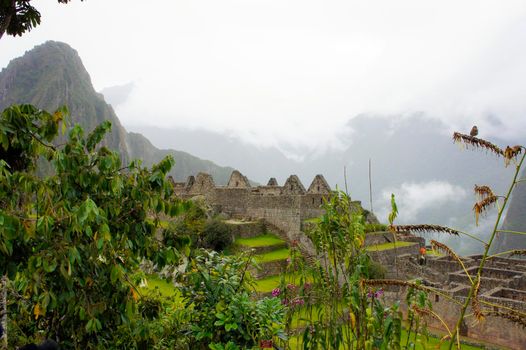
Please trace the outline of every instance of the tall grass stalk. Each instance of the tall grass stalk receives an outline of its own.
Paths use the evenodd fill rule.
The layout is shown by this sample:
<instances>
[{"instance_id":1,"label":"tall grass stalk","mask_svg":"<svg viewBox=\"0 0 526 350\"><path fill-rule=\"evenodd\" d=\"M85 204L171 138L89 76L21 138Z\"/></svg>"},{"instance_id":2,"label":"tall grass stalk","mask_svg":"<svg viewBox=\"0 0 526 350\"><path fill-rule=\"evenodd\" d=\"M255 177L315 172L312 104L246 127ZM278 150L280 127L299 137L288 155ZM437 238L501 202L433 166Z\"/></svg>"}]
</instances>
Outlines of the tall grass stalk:
<instances>
[{"instance_id":1,"label":"tall grass stalk","mask_svg":"<svg viewBox=\"0 0 526 350\"><path fill-rule=\"evenodd\" d=\"M449 344L449 350L451 350L457 339L460 328L465 316L466 311L474 296L477 286L480 282L483 269L489 254L492 244L497 233L505 209L511 196L512 191L517 183L517 178L521 169L524 160L526 156L524 151L519 161L516 165L514 176L506 195L503 200L503 204L499 208L496 220L489 240L485 247L477 272L476 276L472 284L468 295L461 310L461 312L455 327L452 338Z\"/></svg>"}]
</instances>

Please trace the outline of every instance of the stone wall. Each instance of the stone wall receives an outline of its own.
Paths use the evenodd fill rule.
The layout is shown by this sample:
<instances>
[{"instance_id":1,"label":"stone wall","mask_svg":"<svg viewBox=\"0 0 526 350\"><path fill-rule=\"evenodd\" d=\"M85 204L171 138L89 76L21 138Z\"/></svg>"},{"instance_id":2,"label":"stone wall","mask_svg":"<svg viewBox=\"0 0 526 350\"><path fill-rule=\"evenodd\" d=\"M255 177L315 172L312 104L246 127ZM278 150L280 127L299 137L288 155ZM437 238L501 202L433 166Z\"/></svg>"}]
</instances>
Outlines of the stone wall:
<instances>
[{"instance_id":1,"label":"stone wall","mask_svg":"<svg viewBox=\"0 0 526 350\"><path fill-rule=\"evenodd\" d=\"M262 219L275 226L286 235L289 240L300 239L304 221L322 215L323 211L321 207L325 197L331 193L331 189L322 175L316 175L307 191L296 175L292 175L288 178L283 186L278 186L276 180L272 178L267 186L261 186L251 187L247 178L237 170L232 173L227 186L223 187L216 186L209 174L199 173L195 178L190 176L186 183L174 183L174 189L177 195L187 199L197 196L203 196L216 212L225 214L233 218ZM360 207L360 202L352 202L357 211Z\"/></svg>"},{"instance_id":2,"label":"stone wall","mask_svg":"<svg viewBox=\"0 0 526 350\"><path fill-rule=\"evenodd\" d=\"M483 322L474 322L472 317L466 319L465 327L463 327L466 336L510 349L526 349L526 333L519 325L501 317L491 316L487 316ZM429 297L433 304L433 311L437 313L445 322L450 329L454 329L459 315L460 307L459 305L438 294L430 293ZM401 307L404 313L408 312L405 302L405 296L408 288L395 286L389 286L385 288L384 300L387 304L402 300ZM427 319L429 326L445 331L444 327L441 322L429 316ZM464 302L465 298L453 295L452 291L440 290L441 293L452 296L459 302ZM470 315L473 313L470 307L465 314Z\"/></svg>"}]
</instances>

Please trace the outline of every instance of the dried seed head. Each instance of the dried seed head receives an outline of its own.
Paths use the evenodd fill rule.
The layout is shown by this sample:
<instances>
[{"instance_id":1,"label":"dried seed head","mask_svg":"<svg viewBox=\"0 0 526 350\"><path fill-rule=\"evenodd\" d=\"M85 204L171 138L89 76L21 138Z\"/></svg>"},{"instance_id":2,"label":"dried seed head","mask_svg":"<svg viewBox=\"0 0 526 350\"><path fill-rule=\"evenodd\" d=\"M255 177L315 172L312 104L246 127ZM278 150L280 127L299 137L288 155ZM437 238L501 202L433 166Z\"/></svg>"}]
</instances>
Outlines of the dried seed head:
<instances>
[{"instance_id":1,"label":"dried seed head","mask_svg":"<svg viewBox=\"0 0 526 350\"><path fill-rule=\"evenodd\" d=\"M445 233L453 235L459 235L459 231L444 226L436 225L422 224L424 225L390 225L388 229L392 232L400 233L407 232L415 232L419 233L428 232L434 232Z\"/></svg>"},{"instance_id":2,"label":"dried seed head","mask_svg":"<svg viewBox=\"0 0 526 350\"><path fill-rule=\"evenodd\" d=\"M504 318L509 320L523 327L524 328L526 328L526 318L521 314L509 311L505 312L493 310L487 312L486 316L495 316Z\"/></svg>"},{"instance_id":3,"label":"dried seed head","mask_svg":"<svg viewBox=\"0 0 526 350\"><path fill-rule=\"evenodd\" d=\"M503 156L504 152L502 149L488 141L476 137L455 132L453 135L454 142L464 144L469 147L470 146L476 149L485 149L499 156Z\"/></svg>"},{"instance_id":4,"label":"dried seed head","mask_svg":"<svg viewBox=\"0 0 526 350\"><path fill-rule=\"evenodd\" d=\"M518 145L512 147L508 146L507 146L504 152L505 166L507 166L510 164L511 160L517 157L522 151L522 147Z\"/></svg>"},{"instance_id":5,"label":"dried seed head","mask_svg":"<svg viewBox=\"0 0 526 350\"><path fill-rule=\"evenodd\" d=\"M487 197L495 196L493 192L490 187L485 185L481 186L475 185L474 190L474 192L481 198L479 199L483 199Z\"/></svg>"},{"instance_id":6,"label":"dried seed head","mask_svg":"<svg viewBox=\"0 0 526 350\"><path fill-rule=\"evenodd\" d=\"M437 241L433 240L431 240L431 246L435 249L439 251L441 251L447 254L447 255L451 257L462 265L464 265L463 264L459 256L450 248L446 245Z\"/></svg>"},{"instance_id":7,"label":"dried seed head","mask_svg":"<svg viewBox=\"0 0 526 350\"><path fill-rule=\"evenodd\" d=\"M362 285L367 286L394 286L411 287L420 290L424 291L428 291L428 289L427 289L422 286L418 284L406 281L390 279L373 279L371 280L362 280Z\"/></svg>"},{"instance_id":8,"label":"dried seed head","mask_svg":"<svg viewBox=\"0 0 526 350\"><path fill-rule=\"evenodd\" d=\"M478 202L474 205L473 209L475 213L476 221L476 223L478 226L479 216L487 210L489 206L496 203L498 199L498 197L494 195L485 198Z\"/></svg>"},{"instance_id":9,"label":"dried seed head","mask_svg":"<svg viewBox=\"0 0 526 350\"><path fill-rule=\"evenodd\" d=\"M421 316L424 316L435 317L435 316L429 309L421 308L416 305L413 305L412 308L415 313Z\"/></svg>"},{"instance_id":10,"label":"dried seed head","mask_svg":"<svg viewBox=\"0 0 526 350\"><path fill-rule=\"evenodd\" d=\"M526 256L526 250L524 249L520 249L522 250L513 250L511 253L510 251L510 256Z\"/></svg>"}]
</instances>

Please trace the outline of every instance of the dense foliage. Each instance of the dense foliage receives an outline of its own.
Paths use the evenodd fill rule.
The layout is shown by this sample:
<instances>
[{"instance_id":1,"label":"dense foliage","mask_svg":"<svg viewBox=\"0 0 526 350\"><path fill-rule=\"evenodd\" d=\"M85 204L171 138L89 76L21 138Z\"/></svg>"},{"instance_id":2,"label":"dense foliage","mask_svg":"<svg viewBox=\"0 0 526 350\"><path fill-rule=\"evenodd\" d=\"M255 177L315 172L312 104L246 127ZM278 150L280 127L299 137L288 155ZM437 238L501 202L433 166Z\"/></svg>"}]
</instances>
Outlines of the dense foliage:
<instances>
[{"instance_id":1,"label":"dense foliage","mask_svg":"<svg viewBox=\"0 0 526 350\"><path fill-rule=\"evenodd\" d=\"M189 267L189 271L185 274L182 286L182 291L186 306L190 311L189 337L188 341L192 348L207 349L209 345L213 349L250 349L259 345L258 340L271 340L276 336L284 337L284 307L278 298L265 298L255 301L251 296L251 279L247 270L252 261L243 256L229 257L220 255L214 252L208 253L203 251L203 255L194 259Z\"/></svg>"},{"instance_id":2,"label":"dense foliage","mask_svg":"<svg viewBox=\"0 0 526 350\"><path fill-rule=\"evenodd\" d=\"M273 294L281 299L287 310L286 322L289 333L301 326L304 330L299 341L304 349L399 349L404 348L402 343L403 317L398 303L388 304L383 299L383 290L380 286L368 285L369 278L382 278L385 272L369 259L365 246L365 225L362 213L351 210L350 199L348 195L342 192L336 192L323 203L324 215L313 221L314 225L308 234L315 247L316 258L306 262L296 244L292 248L292 255L280 288L274 290ZM416 334L426 333L425 323L421 322L419 314L413 312L413 319L408 331L414 330L415 340L407 341L405 348L415 348ZM425 292L410 289L408 302L415 303L414 298L422 308L430 306Z\"/></svg>"},{"instance_id":3,"label":"dense foliage","mask_svg":"<svg viewBox=\"0 0 526 350\"><path fill-rule=\"evenodd\" d=\"M7 274L12 286L14 297L9 304L10 332L25 340L34 337L48 337L58 339L67 347L87 348L98 347L107 348L115 329L124 326L132 328L139 314L137 303L141 296L137 286L141 278L137 268L141 258L148 257L160 266L179 262L179 250L165 244L156 236L160 215L175 215L183 209L183 204L172 199L172 187L166 179L166 174L174 164L173 158L167 158L150 170L143 168L136 161L123 167L119 155L100 145L111 124L106 121L86 136L78 125L71 129L67 143L58 148L51 145L67 112L63 109L51 114L29 105L15 105L2 112L0 126L0 273ZM53 164L54 175L42 178L35 176L36 162L42 156Z\"/></svg>"}]
</instances>

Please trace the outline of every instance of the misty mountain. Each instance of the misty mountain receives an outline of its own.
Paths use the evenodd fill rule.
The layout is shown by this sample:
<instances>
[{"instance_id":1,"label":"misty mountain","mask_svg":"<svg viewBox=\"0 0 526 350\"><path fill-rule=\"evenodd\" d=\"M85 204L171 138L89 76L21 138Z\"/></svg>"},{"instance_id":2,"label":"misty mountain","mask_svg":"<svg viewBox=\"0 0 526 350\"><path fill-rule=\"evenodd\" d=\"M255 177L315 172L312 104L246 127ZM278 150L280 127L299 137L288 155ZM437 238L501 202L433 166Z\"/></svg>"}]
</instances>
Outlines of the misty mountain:
<instances>
[{"instance_id":1,"label":"misty mountain","mask_svg":"<svg viewBox=\"0 0 526 350\"><path fill-rule=\"evenodd\" d=\"M248 144L235 136L222 134L207 130L180 129L174 130L135 125L129 127L146 135L157 146L176 148L210 159L220 164L228 164L258 182L265 183L271 177L276 177L281 184L289 174L297 174L307 186L318 173L323 174L333 188L337 185L344 190L343 167L347 169L347 184L352 197L363 202L364 207L370 208L368 163L370 158L372 165L372 180L373 208L379 219L385 222L390 208L390 194L395 193L400 211L398 223L432 223L450 226L484 236L490 232L490 225L495 209L490 209L487 219L482 218L479 226L475 226L472 208L476 199L473 192L474 185L489 185L500 195L505 191L511 179L513 169L504 167L504 161L484 151L467 149L453 142L448 126L421 113L408 116L393 116L361 115L351 119L339 136L346 146L343 150L331 150L321 153L314 150L302 155L303 161L289 159L279 148L266 148ZM480 251L482 246L463 240L447 240L450 244L464 254ZM491 139L494 143L504 147L509 144L524 143L525 140L513 140ZM480 136L484 138L484 130L480 130Z\"/></svg>"},{"instance_id":2,"label":"misty mountain","mask_svg":"<svg viewBox=\"0 0 526 350\"><path fill-rule=\"evenodd\" d=\"M129 159L126 143L126 132L111 107L105 103L104 98L93 89L90 77L83 65L80 58L75 50L63 43L49 41L27 52L22 56L11 61L8 66L0 72L0 111L12 104L28 103L52 112L61 106L66 105L70 112L72 123L80 123L86 131L91 130L105 120L109 120L112 124L112 130L104 140L105 145L120 152L121 156L125 161ZM59 143L63 142L64 137L59 137Z\"/></svg>"},{"instance_id":3,"label":"misty mountain","mask_svg":"<svg viewBox=\"0 0 526 350\"><path fill-rule=\"evenodd\" d=\"M511 201L503 224L501 229L506 230L522 232L526 232L526 182L519 182L516 186L512 193ZM526 239L524 235L508 233L500 233L498 237L495 251L500 252L517 249L526 249ZM526 168L519 177L519 179L526 179Z\"/></svg>"},{"instance_id":4,"label":"misty mountain","mask_svg":"<svg viewBox=\"0 0 526 350\"><path fill-rule=\"evenodd\" d=\"M42 109L53 111L60 106L66 105L70 112L72 124L77 123L83 126L87 133L105 120L109 120L112 124L112 130L103 141L105 145L119 152L124 163L135 158L142 159L145 165L151 165L169 154L174 156L176 165L170 173L176 180L183 181L189 176L201 171L205 171L211 174L218 184L226 184L233 168L221 167L211 162L200 159L187 153L170 150L161 150L155 147L143 136L135 133L128 133L121 124L112 107L105 102L103 95L96 92L92 85L90 77L83 64L77 52L65 43L49 41L25 53L22 57L12 60L7 67L0 72L0 111L12 104L30 103ZM66 136L60 136L57 143L62 143ZM117 90L113 89L105 92L113 92L115 96ZM120 90L133 88L125 85Z\"/></svg>"}]
</instances>

